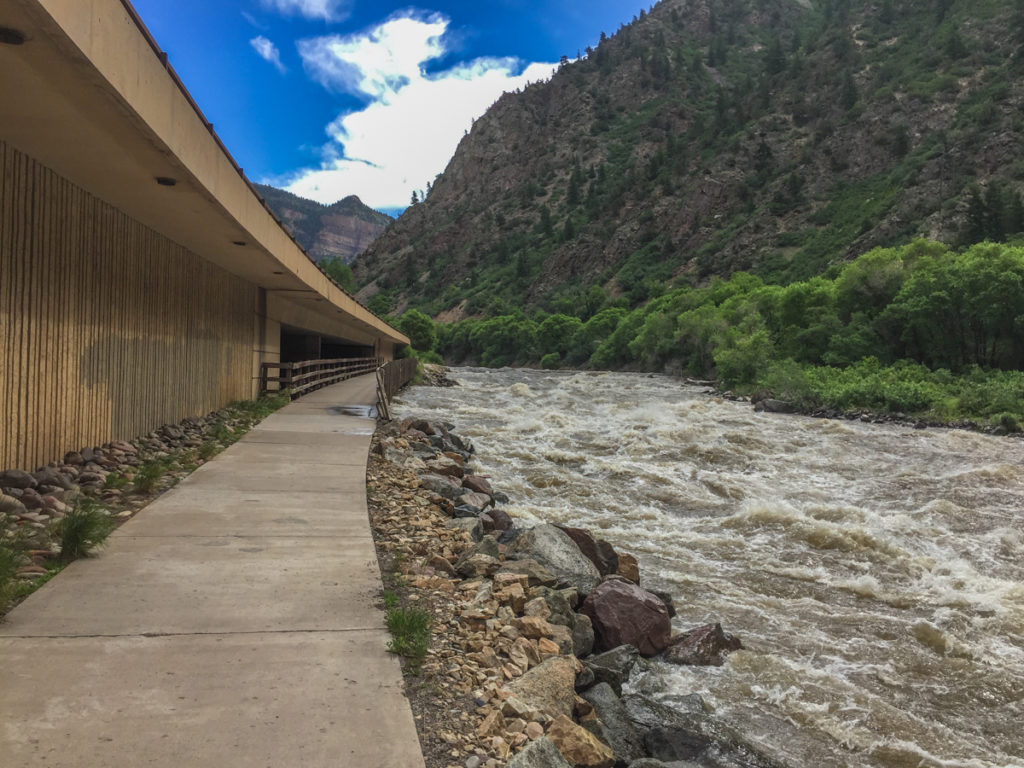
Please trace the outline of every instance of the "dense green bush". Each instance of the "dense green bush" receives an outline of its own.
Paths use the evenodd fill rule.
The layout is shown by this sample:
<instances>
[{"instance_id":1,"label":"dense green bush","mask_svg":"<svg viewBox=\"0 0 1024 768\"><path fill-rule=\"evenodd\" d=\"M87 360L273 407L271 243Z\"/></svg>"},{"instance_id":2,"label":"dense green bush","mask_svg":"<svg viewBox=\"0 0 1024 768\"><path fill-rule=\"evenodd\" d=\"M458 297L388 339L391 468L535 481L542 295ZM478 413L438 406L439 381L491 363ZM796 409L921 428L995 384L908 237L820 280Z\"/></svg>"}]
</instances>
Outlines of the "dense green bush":
<instances>
[{"instance_id":1,"label":"dense green bush","mask_svg":"<svg viewBox=\"0 0 1024 768\"><path fill-rule=\"evenodd\" d=\"M611 305L593 313L594 303L577 302L578 314L509 314L482 319L472 318L440 329L438 348L450 362L474 361L487 366L539 363L544 367L564 363L601 369L625 367L680 370L702 376L715 376L726 387L742 390L765 387L807 409L815 406L926 414L941 419L974 418L1012 424L1024 417L1024 247L985 242L957 252L937 242L918 240L901 247L874 250L827 274L783 286L767 284L756 276L738 272L727 280L715 278L707 286L675 288L632 310Z\"/></svg>"},{"instance_id":2,"label":"dense green bush","mask_svg":"<svg viewBox=\"0 0 1024 768\"><path fill-rule=\"evenodd\" d=\"M437 342L437 334L433 320L422 312L416 309L410 309L403 314L398 322L399 329L409 338L412 348L420 352L429 352L433 350Z\"/></svg>"}]
</instances>

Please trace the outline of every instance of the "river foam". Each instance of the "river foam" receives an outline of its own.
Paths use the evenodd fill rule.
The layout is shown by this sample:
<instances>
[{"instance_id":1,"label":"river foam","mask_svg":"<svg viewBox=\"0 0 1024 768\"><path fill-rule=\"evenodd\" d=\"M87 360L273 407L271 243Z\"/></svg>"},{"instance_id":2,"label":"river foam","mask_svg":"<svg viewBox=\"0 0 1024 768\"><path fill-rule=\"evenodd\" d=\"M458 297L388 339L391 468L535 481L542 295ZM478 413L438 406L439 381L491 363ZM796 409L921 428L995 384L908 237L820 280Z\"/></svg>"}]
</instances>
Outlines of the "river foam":
<instances>
[{"instance_id":1,"label":"river foam","mask_svg":"<svg viewBox=\"0 0 1024 768\"><path fill-rule=\"evenodd\" d=\"M672 592L677 605L676 630L715 620L743 639L746 650L733 654L722 668L689 668L657 663L637 684L667 700L692 691L701 692L722 717L792 766L1024 768L1024 600L1024 446L1021 442L950 430L914 430L893 426L755 413L750 406L716 398L666 377L631 374L458 369L452 373L464 386L448 389L415 388L402 395L395 411L450 420L478 446L478 468L512 499L506 508L525 525L548 520L596 529L617 547L638 555L646 584Z\"/></svg>"}]
</instances>

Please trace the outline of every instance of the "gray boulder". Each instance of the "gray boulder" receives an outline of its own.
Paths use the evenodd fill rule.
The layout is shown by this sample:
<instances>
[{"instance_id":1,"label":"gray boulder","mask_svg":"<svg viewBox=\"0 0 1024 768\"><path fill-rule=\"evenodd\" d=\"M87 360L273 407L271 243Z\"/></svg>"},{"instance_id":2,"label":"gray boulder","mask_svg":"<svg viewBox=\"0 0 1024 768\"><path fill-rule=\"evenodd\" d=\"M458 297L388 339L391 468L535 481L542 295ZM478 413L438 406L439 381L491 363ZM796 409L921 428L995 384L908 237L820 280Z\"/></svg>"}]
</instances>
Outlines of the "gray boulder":
<instances>
[{"instance_id":1,"label":"gray boulder","mask_svg":"<svg viewBox=\"0 0 1024 768\"><path fill-rule=\"evenodd\" d=\"M638 733L629 719L623 705L611 687L606 683L599 683L583 693L582 697L593 706L598 719L592 729L593 734L610 746L614 752L617 765L623 765L645 756L642 737Z\"/></svg>"},{"instance_id":2,"label":"gray boulder","mask_svg":"<svg viewBox=\"0 0 1024 768\"><path fill-rule=\"evenodd\" d=\"M574 620L571 628L574 654L578 657L583 657L589 655L593 650L595 639L595 635L591 620L585 614L573 613Z\"/></svg>"},{"instance_id":3,"label":"gray boulder","mask_svg":"<svg viewBox=\"0 0 1024 768\"><path fill-rule=\"evenodd\" d=\"M588 594L599 582L601 577L597 569L567 534L553 525L540 525L522 532L514 541L509 544L507 556L513 559L523 559L527 558L535 560L558 578L560 582L577 587L581 594Z\"/></svg>"},{"instance_id":4,"label":"gray boulder","mask_svg":"<svg viewBox=\"0 0 1024 768\"><path fill-rule=\"evenodd\" d=\"M755 411L773 413L794 413L797 409L790 403L772 398L769 398L758 401L755 405Z\"/></svg>"},{"instance_id":5,"label":"gray boulder","mask_svg":"<svg viewBox=\"0 0 1024 768\"><path fill-rule=\"evenodd\" d=\"M446 520L445 523L446 527L454 529L459 529L469 533L472 540L479 542L482 538L483 534L483 528L479 519L470 517L465 518L458 518Z\"/></svg>"},{"instance_id":6,"label":"gray boulder","mask_svg":"<svg viewBox=\"0 0 1024 768\"><path fill-rule=\"evenodd\" d=\"M506 768L572 768L571 764L567 762L553 742L544 735L528 745L519 753L510 759L506 764Z\"/></svg>"},{"instance_id":7,"label":"gray boulder","mask_svg":"<svg viewBox=\"0 0 1024 768\"><path fill-rule=\"evenodd\" d=\"M623 645L608 651L588 658L583 661L584 666L592 671L596 682L609 684L617 696L621 696L622 687L623 683L629 680L630 675L637 664L642 663L639 651L632 645Z\"/></svg>"},{"instance_id":8,"label":"gray boulder","mask_svg":"<svg viewBox=\"0 0 1024 768\"><path fill-rule=\"evenodd\" d=\"M522 574L528 576L528 586L533 587L541 585L546 586L553 586L556 581L556 577L536 560L528 559L520 560L506 560L499 572Z\"/></svg>"},{"instance_id":9,"label":"gray boulder","mask_svg":"<svg viewBox=\"0 0 1024 768\"><path fill-rule=\"evenodd\" d=\"M439 475L427 473L420 476L419 481L420 487L433 492L452 501L458 500L465 492L460 485L455 484L447 477Z\"/></svg>"},{"instance_id":10,"label":"gray boulder","mask_svg":"<svg viewBox=\"0 0 1024 768\"><path fill-rule=\"evenodd\" d=\"M11 469L0 473L0 488L18 489L35 488L38 484L37 480L30 474L21 470Z\"/></svg>"}]
</instances>

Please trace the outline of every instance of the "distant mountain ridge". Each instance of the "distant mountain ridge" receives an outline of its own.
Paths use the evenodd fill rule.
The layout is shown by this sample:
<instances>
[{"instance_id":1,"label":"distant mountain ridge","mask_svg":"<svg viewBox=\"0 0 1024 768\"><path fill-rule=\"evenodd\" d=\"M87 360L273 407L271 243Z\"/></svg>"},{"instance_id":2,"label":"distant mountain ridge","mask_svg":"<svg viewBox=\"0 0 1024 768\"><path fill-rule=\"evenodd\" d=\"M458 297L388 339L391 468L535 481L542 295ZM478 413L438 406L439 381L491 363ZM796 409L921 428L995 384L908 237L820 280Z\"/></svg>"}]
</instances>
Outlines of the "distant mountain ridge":
<instances>
[{"instance_id":1,"label":"distant mountain ridge","mask_svg":"<svg viewBox=\"0 0 1024 768\"><path fill-rule=\"evenodd\" d=\"M663 0L575 61L567 61L551 80L502 97L475 124L423 202L412 206L353 265L361 296L381 312L414 306L442 319L507 313L521 307L573 312L593 285L635 307L679 281L700 282L748 269L775 283L804 279L877 246L899 244L919 235L952 242L978 231L1004 236L1022 231L1020 193L1024 176L1024 48L1024 4L993 0Z\"/></svg>"},{"instance_id":2,"label":"distant mountain ridge","mask_svg":"<svg viewBox=\"0 0 1024 768\"><path fill-rule=\"evenodd\" d=\"M292 232L298 241L316 261L339 257L345 264L349 263L364 251L393 220L390 216L368 207L354 194L330 205L326 205L271 186L256 184L257 189L271 207Z\"/></svg>"}]
</instances>

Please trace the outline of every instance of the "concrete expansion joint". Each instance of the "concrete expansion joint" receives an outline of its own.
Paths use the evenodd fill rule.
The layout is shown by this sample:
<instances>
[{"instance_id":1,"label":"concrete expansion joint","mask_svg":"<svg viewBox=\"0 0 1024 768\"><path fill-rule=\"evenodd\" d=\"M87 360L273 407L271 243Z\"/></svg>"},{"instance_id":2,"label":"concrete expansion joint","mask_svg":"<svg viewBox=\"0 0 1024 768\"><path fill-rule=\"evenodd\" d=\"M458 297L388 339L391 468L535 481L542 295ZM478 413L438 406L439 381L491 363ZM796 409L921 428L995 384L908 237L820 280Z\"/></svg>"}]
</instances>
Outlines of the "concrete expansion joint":
<instances>
[{"instance_id":1,"label":"concrete expansion joint","mask_svg":"<svg viewBox=\"0 0 1024 768\"><path fill-rule=\"evenodd\" d=\"M385 630L385 626L364 626L366 627L261 630L220 631L198 632L142 632L118 634L44 634L38 635L30 634L6 635L0 634L0 640L77 640L100 639L125 639L138 638L155 639L171 637L219 637L260 636L280 636L310 634L347 634L363 632L381 632Z\"/></svg>"}]
</instances>

